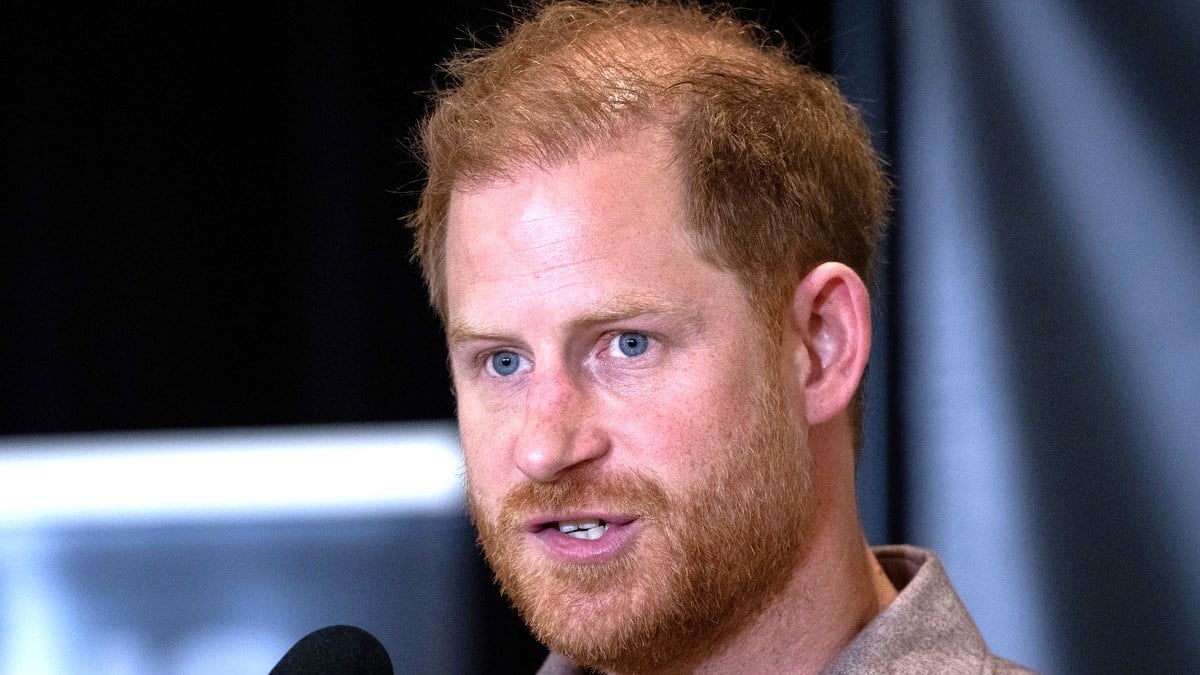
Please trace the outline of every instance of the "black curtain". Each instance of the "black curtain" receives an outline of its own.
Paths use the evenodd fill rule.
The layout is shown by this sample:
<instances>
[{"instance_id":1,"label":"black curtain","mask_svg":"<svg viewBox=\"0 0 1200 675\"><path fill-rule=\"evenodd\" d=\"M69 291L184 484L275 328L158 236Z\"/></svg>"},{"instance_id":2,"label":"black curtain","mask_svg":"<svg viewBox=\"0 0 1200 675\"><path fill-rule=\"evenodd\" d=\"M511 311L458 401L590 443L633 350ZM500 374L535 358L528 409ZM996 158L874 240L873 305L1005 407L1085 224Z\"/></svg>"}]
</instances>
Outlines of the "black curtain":
<instances>
[{"instance_id":1,"label":"black curtain","mask_svg":"<svg viewBox=\"0 0 1200 675\"><path fill-rule=\"evenodd\" d=\"M0 433L21 433L438 418L451 416L439 330L426 306L418 278L406 259L410 242L398 219L409 209L417 171L402 147L424 104L413 92L430 88L431 65L450 45L456 25L486 14L461 2L428 17L396 5L366 15L331 5L279 13L262 8L221 11L204 4L144 8L82 7L69 12L39 5L19 7L4 20L4 189L1 275Z\"/></svg>"}]
</instances>

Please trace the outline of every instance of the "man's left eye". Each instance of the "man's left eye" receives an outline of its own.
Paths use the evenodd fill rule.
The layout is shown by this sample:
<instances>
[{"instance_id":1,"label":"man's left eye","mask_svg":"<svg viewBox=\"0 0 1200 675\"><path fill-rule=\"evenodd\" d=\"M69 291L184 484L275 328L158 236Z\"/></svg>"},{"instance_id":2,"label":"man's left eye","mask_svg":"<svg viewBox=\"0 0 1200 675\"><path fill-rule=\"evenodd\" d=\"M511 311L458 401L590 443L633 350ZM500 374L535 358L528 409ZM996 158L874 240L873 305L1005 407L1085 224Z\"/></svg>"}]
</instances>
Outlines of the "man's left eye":
<instances>
[{"instance_id":1,"label":"man's left eye","mask_svg":"<svg viewBox=\"0 0 1200 675\"><path fill-rule=\"evenodd\" d=\"M636 357L641 355L646 352L650 344L650 338L644 334L636 332L626 332L615 336L614 340L610 348L610 352L613 356Z\"/></svg>"}]
</instances>

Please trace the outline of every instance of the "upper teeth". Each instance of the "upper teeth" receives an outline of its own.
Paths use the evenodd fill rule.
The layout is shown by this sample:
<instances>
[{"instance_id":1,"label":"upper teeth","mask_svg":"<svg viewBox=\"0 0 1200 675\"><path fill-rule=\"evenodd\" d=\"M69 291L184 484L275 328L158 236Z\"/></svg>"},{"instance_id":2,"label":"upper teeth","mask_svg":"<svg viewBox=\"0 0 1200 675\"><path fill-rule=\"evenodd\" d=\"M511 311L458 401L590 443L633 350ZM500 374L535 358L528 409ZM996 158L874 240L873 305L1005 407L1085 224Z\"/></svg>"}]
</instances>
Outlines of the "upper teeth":
<instances>
[{"instance_id":1,"label":"upper teeth","mask_svg":"<svg viewBox=\"0 0 1200 675\"><path fill-rule=\"evenodd\" d=\"M608 525L602 521L597 519L586 519L588 520L560 521L556 524L559 531L570 537L582 539L593 540L599 539L604 534L607 529Z\"/></svg>"}]
</instances>

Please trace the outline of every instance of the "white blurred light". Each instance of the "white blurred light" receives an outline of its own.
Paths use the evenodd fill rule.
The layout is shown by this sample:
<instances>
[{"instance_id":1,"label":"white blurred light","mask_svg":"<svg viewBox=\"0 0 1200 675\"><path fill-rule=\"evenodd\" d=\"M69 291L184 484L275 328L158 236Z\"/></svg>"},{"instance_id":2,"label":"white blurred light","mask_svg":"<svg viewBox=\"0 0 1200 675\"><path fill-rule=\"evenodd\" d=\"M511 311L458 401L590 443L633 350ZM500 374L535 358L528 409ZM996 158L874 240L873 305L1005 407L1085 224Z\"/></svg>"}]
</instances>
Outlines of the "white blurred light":
<instances>
[{"instance_id":1,"label":"white blurred light","mask_svg":"<svg viewBox=\"0 0 1200 675\"><path fill-rule=\"evenodd\" d=\"M410 514L416 512L447 512L462 507L461 460L456 431L451 423L248 430L238 431L141 432L0 439L0 527L186 519Z\"/></svg>"}]
</instances>

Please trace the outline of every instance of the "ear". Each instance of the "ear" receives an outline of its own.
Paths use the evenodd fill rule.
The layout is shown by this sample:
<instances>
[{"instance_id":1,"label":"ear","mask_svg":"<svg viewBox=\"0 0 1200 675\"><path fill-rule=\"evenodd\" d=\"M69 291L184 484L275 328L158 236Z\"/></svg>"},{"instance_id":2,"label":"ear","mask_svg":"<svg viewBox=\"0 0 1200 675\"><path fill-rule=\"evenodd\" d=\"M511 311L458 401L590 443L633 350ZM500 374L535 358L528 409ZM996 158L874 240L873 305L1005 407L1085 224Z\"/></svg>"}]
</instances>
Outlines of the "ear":
<instances>
[{"instance_id":1,"label":"ear","mask_svg":"<svg viewBox=\"0 0 1200 675\"><path fill-rule=\"evenodd\" d=\"M795 290L792 303L792 328L798 338L795 343L795 371L805 395L807 420L810 425L828 421L847 407L855 394L866 365L870 349L870 311L868 293L862 281L854 271L841 263L827 262L818 266L799 283Z\"/></svg>"}]
</instances>

